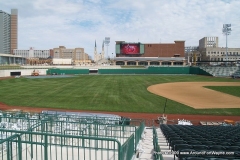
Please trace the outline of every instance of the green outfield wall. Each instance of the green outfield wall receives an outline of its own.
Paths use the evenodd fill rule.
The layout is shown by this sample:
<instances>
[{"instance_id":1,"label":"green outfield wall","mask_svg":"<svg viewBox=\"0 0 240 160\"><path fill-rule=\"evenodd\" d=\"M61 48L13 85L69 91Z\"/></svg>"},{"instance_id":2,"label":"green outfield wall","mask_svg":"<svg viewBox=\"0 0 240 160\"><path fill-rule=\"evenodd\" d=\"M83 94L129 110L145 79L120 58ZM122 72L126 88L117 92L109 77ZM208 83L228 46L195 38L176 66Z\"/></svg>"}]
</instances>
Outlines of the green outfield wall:
<instances>
[{"instance_id":1,"label":"green outfield wall","mask_svg":"<svg viewBox=\"0 0 240 160\"><path fill-rule=\"evenodd\" d=\"M188 74L207 75L211 75L198 67L174 67L170 66L168 67L157 67L139 68L135 68L125 69L127 68L121 69L98 69L97 75L98 74ZM46 71L48 75L55 74L61 75L62 74L90 74L89 69L50 69Z\"/></svg>"},{"instance_id":2,"label":"green outfield wall","mask_svg":"<svg viewBox=\"0 0 240 160\"><path fill-rule=\"evenodd\" d=\"M203 75L205 75L212 76L212 75L202 69L198 67L189 67L190 71L189 69L189 74Z\"/></svg>"},{"instance_id":3,"label":"green outfield wall","mask_svg":"<svg viewBox=\"0 0 240 160\"><path fill-rule=\"evenodd\" d=\"M103 69L99 69L98 72L100 74L189 74L189 67L147 67L149 68L135 69Z\"/></svg>"},{"instance_id":4,"label":"green outfield wall","mask_svg":"<svg viewBox=\"0 0 240 160\"><path fill-rule=\"evenodd\" d=\"M58 75L67 74L89 74L89 69L59 69L55 68L57 69L48 69L47 71L47 75L58 74Z\"/></svg>"}]
</instances>

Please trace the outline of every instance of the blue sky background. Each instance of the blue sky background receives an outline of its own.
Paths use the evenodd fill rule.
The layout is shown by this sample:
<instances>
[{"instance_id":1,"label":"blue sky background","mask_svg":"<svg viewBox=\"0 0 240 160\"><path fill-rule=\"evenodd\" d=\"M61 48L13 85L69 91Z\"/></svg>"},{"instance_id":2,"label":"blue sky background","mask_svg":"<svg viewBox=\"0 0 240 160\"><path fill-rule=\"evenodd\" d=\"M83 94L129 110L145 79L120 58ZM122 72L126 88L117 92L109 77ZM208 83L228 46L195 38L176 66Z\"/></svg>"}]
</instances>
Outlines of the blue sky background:
<instances>
[{"instance_id":1,"label":"blue sky background","mask_svg":"<svg viewBox=\"0 0 240 160\"><path fill-rule=\"evenodd\" d=\"M0 0L0 10L10 13L13 8L18 9L18 49L28 49L33 46L36 49L51 49L62 45L68 48L74 48L81 47L85 49L85 52L93 57L95 40L96 40L98 52L101 52L102 43L105 37L110 37L110 44L108 48L108 55L111 56L115 51L115 42L120 40L130 42L155 43L172 43L176 40L185 40L185 46L197 46L200 38L211 36L219 36L219 47L225 47L225 37L222 33L222 27L224 23L232 23L232 32L228 39L228 47L240 48L240 0L151 0L123 0L119 1L113 0Z\"/></svg>"}]
</instances>

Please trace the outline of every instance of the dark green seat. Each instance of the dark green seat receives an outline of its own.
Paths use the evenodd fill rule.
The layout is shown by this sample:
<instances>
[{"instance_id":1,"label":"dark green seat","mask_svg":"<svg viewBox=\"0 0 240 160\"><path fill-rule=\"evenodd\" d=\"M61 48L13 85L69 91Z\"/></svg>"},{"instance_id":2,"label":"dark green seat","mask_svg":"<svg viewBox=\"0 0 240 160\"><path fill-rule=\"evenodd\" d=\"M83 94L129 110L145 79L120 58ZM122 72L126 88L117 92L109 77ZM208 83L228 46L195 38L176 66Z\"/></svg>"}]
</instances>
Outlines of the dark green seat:
<instances>
[{"instance_id":1,"label":"dark green seat","mask_svg":"<svg viewBox=\"0 0 240 160\"><path fill-rule=\"evenodd\" d=\"M201 145L202 143L202 142L195 140L191 141L187 141L188 144L191 145Z\"/></svg>"},{"instance_id":2,"label":"dark green seat","mask_svg":"<svg viewBox=\"0 0 240 160\"><path fill-rule=\"evenodd\" d=\"M207 160L207 159L199 157L185 157L187 158L183 158L183 160Z\"/></svg>"},{"instance_id":3,"label":"dark green seat","mask_svg":"<svg viewBox=\"0 0 240 160\"><path fill-rule=\"evenodd\" d=\"M223 158L211 158L208 160L227 160L229 159Z\"/></svg>"},{"instance_id":4,"label":"dark green seat","mask_svg":"<svg viewBox=\"0 0 240 160\"><path fill-rule=\"evenodd\" d=\"M240 146L226 146L225 149L226 147L226 151L240 151Z\"/></svg>"},{"instance_id":5,"label":"dark green seat","mask_svg":"<svg viewBox=\"0 0 240 160\"><path fill-rule=\"evenodd\" d=\"M196 159L197 155L193 153L196 151L194 149L190 149L186 148L188 149L181 149L178 151L178 155L175 155L181 160L185 159L183 158L191 157L195 157Z\"/></svg>"},{"instance_id":6,"label":"dark green seat","mask_svg":"<svg viewBox=\"0 0 240 160\"><path fill-rule=\"evenodd\" d=\"M171 141L176 140L184 140L182 138L177 136L178 137L170 137L167 143L169 146L171 143Z\"/></svg>"},{"instance_id":7,"label":"dark green seat","mask_svg":"<svg viewBox=\"0 0 240 160\"><path fill-rule=\"evenodd\" d=\"M201 141L202 145L207 145L207 146L211 145L215 145L216 143L212 141Z\"/></svg>"},{"instance_id":8,"label":"dark green seat","mask_svg":"<svg viewBox=\"0 0 240 160\"><path fill-rule=\"evenodd\" d=\"M215 144L217 145L228 146L232 144L229 142L219 142Z\"/></svg>"},{"instance_id":9,"label":"dark green seat","mask_svg":"<svg viewBox=\"0 0 240 160\"><path fill-rule=\"evenodd\" d=\"M180 151L184 149L191 149L191 146L187 144L175 144L173 148L173 151L178 152L176 151ZM175 153L174 155L174 160L175 158ZM177 153L177 155L178 155L178 154Z\"/></svg>"},{"instance_id":10,"label":"dark green seat","mask_svg":"<svg viewBox=\"0 0 240 160\"><path fill-rule=\"evenodd\" d=\"M171 143L169 145L169 150L171 146L171 150L173 150L174 146L177 144L187 144L186 141L182 140L175 140L171 141Z\"/></svg>"},{"instance_id":11,"label":"dark green seat","mask_svg":"<svg viewBox=\"0 0 240 160\"><path fill-rule=\"evenodd\" d=\"M207 150L208 148L208 146L204 145L192 145L192 148L197 151L203 150Z\"/></svg>"},{"instance_id":12,"label":"dark green seat","mask_svg":"<svg viewBox=\"0 0 240 160\"><path fill-rule=\"evenodd\" d=\"M225 150L225 147L221 145L210 145L209 148L209 150L216 151L220 151Z\"/></svg>"}]
</instances>

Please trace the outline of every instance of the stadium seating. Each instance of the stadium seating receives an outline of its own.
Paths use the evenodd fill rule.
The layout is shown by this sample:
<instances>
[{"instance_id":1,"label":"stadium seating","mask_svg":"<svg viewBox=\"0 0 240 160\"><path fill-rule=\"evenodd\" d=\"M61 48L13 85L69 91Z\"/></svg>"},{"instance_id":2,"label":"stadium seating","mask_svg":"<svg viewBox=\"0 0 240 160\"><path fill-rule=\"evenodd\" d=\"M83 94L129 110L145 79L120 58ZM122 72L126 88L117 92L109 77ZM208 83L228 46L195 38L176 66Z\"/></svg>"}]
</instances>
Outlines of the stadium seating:
<instances>
[{"instance_id":1,"label":"stadium seating","mask_svg":"<svg viewBox=\"0 0 240 160\"><path fill-rule=\"evenodd\" d=\"M188 158L184 158L184 160L207 160L205 158L197 157L186 157Z\"/></svg>"},{"instance_id":2,"label":"stadium seating","mask_svg":"<svg viewBox=\"0 0 240 160\"><path fill-rule=\"evenodd\" d=\"M180 159L187 159L185 160L192 159L205 159L209 160L210 159L214 160L229 159L240 159L240 126L208 126L178 125L173 125L161 124L160 127L168 142L169 148L177 154L173 156L177 156ZM186 154L189 152L197 154ZM226 153L232 153L230 154L224 154Z\"/></svg>"},{"instance_id":3,"label":"stadium seating","mask_svg":"<svg viewBox=\"0 0 240 160\"><path fill-rule=\"evenodd\" d=\"M232 76L234 78L239 78L240 76L240 67L238 67L238 70L233 73Z\"/></svg>"},{"instance_id":4,"label":"stadium seating","mask_svg":"<svg viewBox=\"0 0 240 160\"><path fill-rule=\"evenodd\" d=\"M239 67L235 66L209 66L205 67L202 67L200 68L212 75L216 77L228 77L232 75L237 73L239 71Z\"/></svg>"}]
</instances>

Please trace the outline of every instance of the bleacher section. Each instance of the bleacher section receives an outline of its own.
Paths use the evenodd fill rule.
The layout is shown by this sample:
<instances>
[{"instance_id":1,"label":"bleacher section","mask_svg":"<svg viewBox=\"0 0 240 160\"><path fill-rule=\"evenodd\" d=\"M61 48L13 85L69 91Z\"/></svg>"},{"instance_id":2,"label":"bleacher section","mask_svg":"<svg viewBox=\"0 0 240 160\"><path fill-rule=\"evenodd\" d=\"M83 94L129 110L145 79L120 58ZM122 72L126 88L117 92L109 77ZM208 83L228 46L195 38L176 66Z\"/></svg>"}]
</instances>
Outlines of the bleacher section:
<instances>
[{"instance_id":1,"label":"bleacher section","mask_svg":"<svg viewBox=\"0 0 240 160\"><path fill-rule=\"evenodd\" d=\"M240 78L240 67L238 67L238 70L231 76L234 78Z\"/></svg>"},{"instance_id":2,"label":"bleacher section","mask_svg":"<svg viewBox=\"0 0 240 160\"><path fill-rule=\"evenodd\" d=\"M230 77L234 74L239 71L239 75L240 73L240 68L236 66L206 66L204 67L199 67L202 69L207 72L213 76L218 77Z\"/></svg>"},{"instance_id":3,"label":"bleacher section","mask_svg":"<svg viewBox=\"0 0 240 160\"><path fill-rule=\"evenodd\" d=\"M174 159L187 160L219 160L235 160L240 159L240 126L209 126L177 125L172 125L160 124L160 128L166 139L169 148L174 154Z\"/></svg>"}]
</instances>

